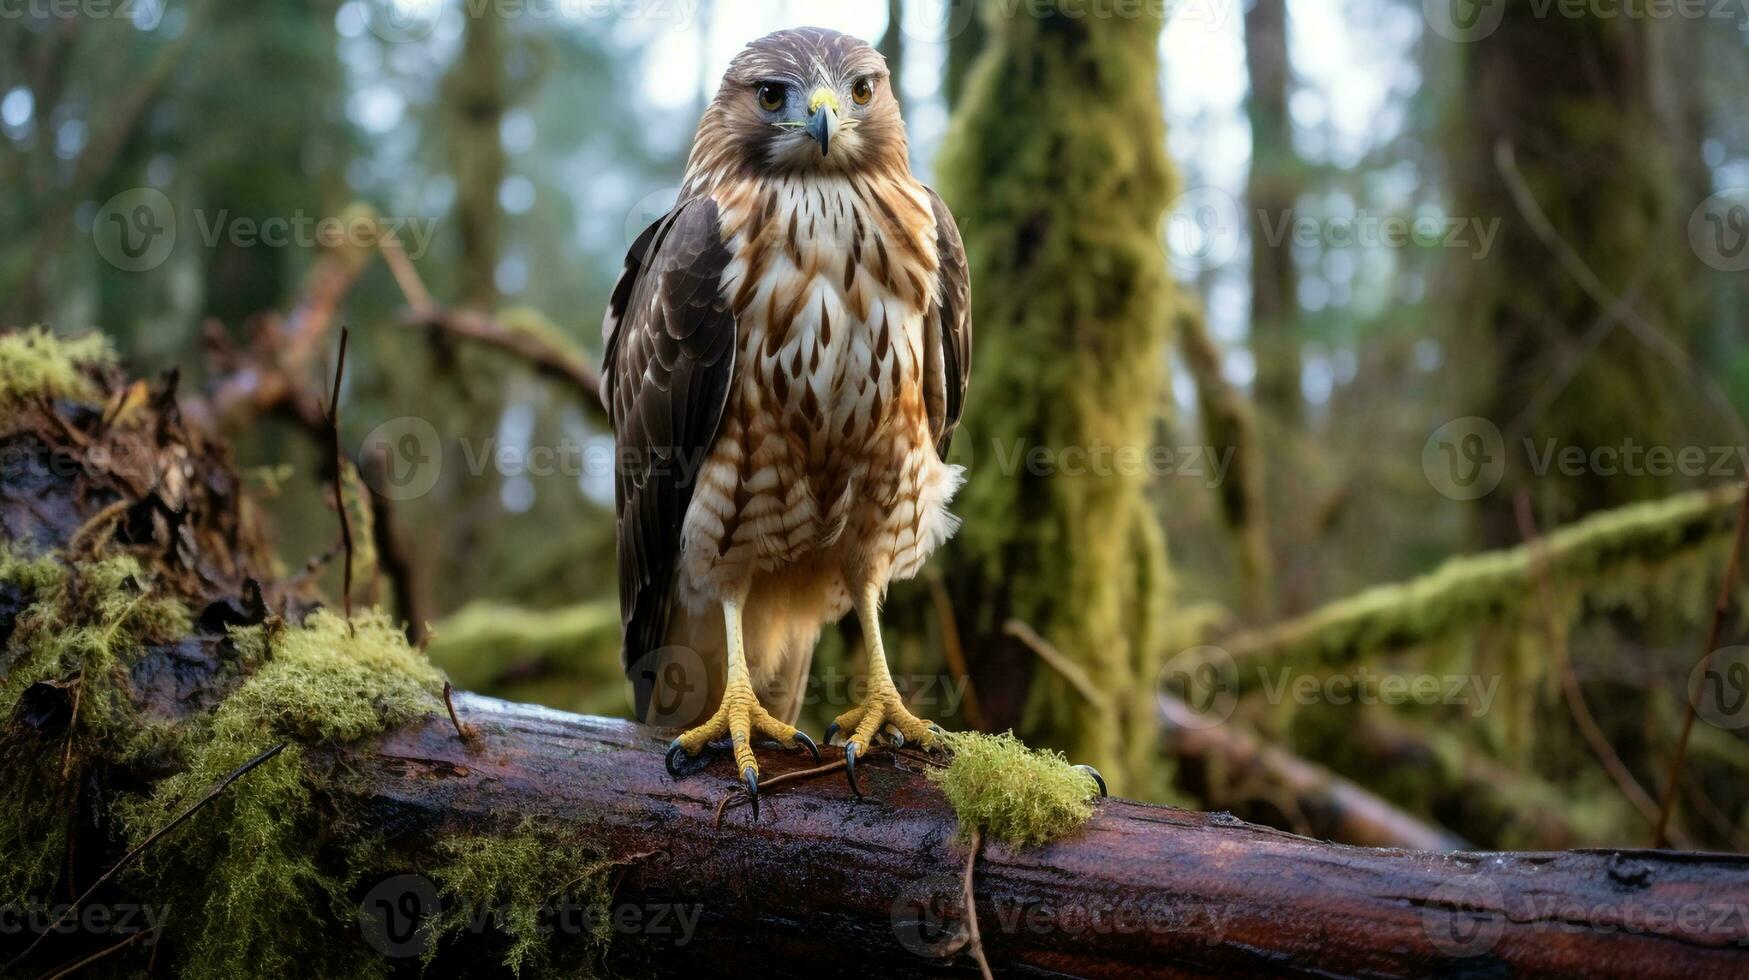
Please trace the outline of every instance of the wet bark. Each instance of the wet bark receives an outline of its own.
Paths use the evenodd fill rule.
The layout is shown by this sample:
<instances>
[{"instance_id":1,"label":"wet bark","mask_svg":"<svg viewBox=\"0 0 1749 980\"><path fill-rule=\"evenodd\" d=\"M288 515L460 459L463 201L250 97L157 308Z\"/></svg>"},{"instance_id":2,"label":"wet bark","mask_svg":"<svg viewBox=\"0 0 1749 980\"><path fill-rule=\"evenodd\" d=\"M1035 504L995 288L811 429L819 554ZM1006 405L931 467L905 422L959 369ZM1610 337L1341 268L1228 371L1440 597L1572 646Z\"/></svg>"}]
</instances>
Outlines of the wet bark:
<instances>
[{"instance_id":1,"label":"wet bark","mask_svg":"<svg viewBox=\"0 0 1749 980\"><path fill-rule=\"evenodd\" d=\"M974 876L982 941L997 975L1121 976L1312 970L1328 976L1420 976L1439 971L1510 974L1740 976L1749 966L1749 857L1638 851L1447 855L1331 845L1209 814L1113 799L1082 830L1040 849L984 848ZM745 806L730 808L718 826L716 810L735 785L724 765L675 783L661 765L668 735L632 724L467 696L457 710L483 733L474 745L458 740L446 719L436 719L340 756L363 778L344 806L361 808L415 847L438 826L491 827L504 812L585 824L617 854L643 854L621 881L616 902L699 904L699 932L684 946L645 950L665 969L708 968L734 956L793 966L795 974L859 969L905 975L955 972L966 964L941 957L961 922L958 875L965 858L952 812L913 762L882 754L860 776L869 799L856 801L838 772L770 792L754 825ZM772 756L767 779L809 765L803 758Z\"/></svg>"}]
</instances>

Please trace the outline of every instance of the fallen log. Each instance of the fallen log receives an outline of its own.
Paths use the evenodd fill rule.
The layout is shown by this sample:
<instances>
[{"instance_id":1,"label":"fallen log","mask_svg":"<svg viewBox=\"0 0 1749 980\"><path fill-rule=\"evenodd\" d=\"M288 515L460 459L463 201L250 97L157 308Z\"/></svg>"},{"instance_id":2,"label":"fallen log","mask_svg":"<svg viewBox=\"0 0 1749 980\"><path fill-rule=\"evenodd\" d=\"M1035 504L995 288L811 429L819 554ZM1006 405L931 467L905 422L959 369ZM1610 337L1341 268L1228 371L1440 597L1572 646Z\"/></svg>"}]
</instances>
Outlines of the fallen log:
<instances>
[{"instance_id":1,"label":"fallen log","mask_svg":"<svg viewBox=\"0 0 1749 980\"><path fill-rule=\"evenodd\" d=\"M1182 701L1162 691L1159 700L1165 750L1179 760L1177 785L1192 792L1195 802L1231 808L1264 787L1263 801L1285 800L1284 814L1301 821L1288 826L1346 843L1437 851L1457 851L1469 845L1451 832L1420 819L1324 767L1270 744L1232 720L1210 726Z\"/></svg>"},{"instance_id":2,"label":"fallen log","mask_svg":"<svg viewBox=\"0 0 1749 980\"><path fill-rule=\"evenodd\" d=\"M983 945L998 975L1191 975L1214 971L1313 972L1327 976L1517 975L1742 976L1749 968L1749 856L1640 851L1441 854L1332 845L1209 814L1112 799L1082 829L1048 846L1018 850L986 844L974 877ZM611 853L649 855L627 865L614 902L635 909L690 905L698 910L697 929L684 944L643 937L663 972L740 962L782 976L858 970L896 975L952 973L966 968L951 958L961 920L958 874L965 859L953 812L910 757L881 754L867 768L865 801L854 799L839 772L789 784L766 795L758 824L739 806L717 821L721 801L737 791L724 766L675 782L661 766L667 735L634 724L467 696L456 705L481 738L464 743L443 718L405 729L338 756L362 776L364 789L347 802L370 811L413 847L444 825L488 826L505 812L580 826ZM767 778L809 766L804 757L770 754Z\"/></svg>"}]
</instances>

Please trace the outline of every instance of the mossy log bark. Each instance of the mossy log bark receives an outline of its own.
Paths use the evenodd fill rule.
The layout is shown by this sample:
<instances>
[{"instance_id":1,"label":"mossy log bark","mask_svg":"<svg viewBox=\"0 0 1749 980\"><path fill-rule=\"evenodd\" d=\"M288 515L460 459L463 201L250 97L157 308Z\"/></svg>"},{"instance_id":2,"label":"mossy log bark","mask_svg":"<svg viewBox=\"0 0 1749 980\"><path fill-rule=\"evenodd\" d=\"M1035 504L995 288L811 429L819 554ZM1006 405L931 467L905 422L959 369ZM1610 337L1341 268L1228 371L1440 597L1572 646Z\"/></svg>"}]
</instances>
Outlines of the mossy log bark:
<instances>
[{"instance_id":1,"label":"mossy log bark","mask_svg":"<svg viewBox=\"0 0 1749 980\"><path fill-rule=\"evenodd\" d=\"M974 876L983 945L998 975L1134 976L1315 969L1324 976L1417 976L1447 970L1512 974L1740 976L1749 964L1749 926L1730 912L1749 908L1749 857L1632 851L1445 855L1336 846L1250 825L1224 816L1110 799L1083 830L1035 850L986 846ZM769 796L755 825L743 806L715 819L733 780L714 771L676 783L662 769L666 734L621 721L575 716L469 696L457 708L482 736L466 744L439 718L336 755L361 778L345 806L361 810L416 849L429 835L459 826L492 827L503 813L520 813L574 826L619 854L649 854L627 867L616 902L700 902L700 929L686 946L660 950L661 967L715 969L730 957L781 976L852 968L905 975L956 972L950 960L918 954L945 946L960 917L958 874L965 857L951 809L912 763L882 755L865 772L866 801L856 801L837 774L785 786ZM774 757L771 777L804 767L803 760Z\"/></svg>"}]
</instances>

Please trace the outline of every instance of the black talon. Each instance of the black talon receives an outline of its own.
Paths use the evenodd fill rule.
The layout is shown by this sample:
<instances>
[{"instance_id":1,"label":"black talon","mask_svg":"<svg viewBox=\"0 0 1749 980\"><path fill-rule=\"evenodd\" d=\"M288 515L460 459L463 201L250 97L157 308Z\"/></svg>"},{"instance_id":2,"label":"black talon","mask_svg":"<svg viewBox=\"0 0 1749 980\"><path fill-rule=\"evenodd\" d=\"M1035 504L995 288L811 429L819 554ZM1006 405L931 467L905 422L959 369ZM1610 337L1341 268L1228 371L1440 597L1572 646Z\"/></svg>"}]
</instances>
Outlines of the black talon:
<instances>
[{"instance_id":1,"label":"black talon","mask_svg":"<svg viewBox=\"0 0 1749 980\"><path fill-rule=\"evenodd\" d=\"M891 744L892 748L897 749L903 748L906 743L906 739L902 731L895 726L889 724L886 727L884 734L886 734Z\"/></svg>"},{"instance_id":2,"label":"black talon","mask_svg":"<svg viewBox=\"0 0 1749 980\"><path fill-rule=\"evenodd\" d=\"M1074 767L1085 772L1091 776L1097 784L1100 798L1106 798L1108 795L1106 784L1101 775L1095 768L1089 765L1081 764Z\"/></svg>"},{"instance_id":3,"label":"black talon","mask_svg":"<svg viewBox=\"0 0 1749 980\"><path fill-rule=\"evenodd\" d=\"M822 757L818 745L804 732L798 729L795 733L794 739L799 741L811 754L816 765L822 761Z\"/></svg>"},{"instance_id":4,"label":"black talon","mask_svg":"<svg viewBox=\"0 0 1749 980\"><path fill-rule=\"evenodd\" d=\"M750 796L753 819L757 823L759 812L759 802L757 774L754 768L750 766L743 769L742 775Z\"/></svg>"},{"instance_id":5,"label":"black talon","mask_svg":"<svg viewBox=\"0 0 1749 980\"><path fill-rule=\"evenodd\" d=\"M855 766L858 749L857 743L853 741L846 744L845 749L846 769L850 787L857 798L862 798L863 794L857 783Z\"/></svg>"},{"instance_id":6,"label":"black talon","mask_svg":"<svg viewBox=\"0 0 1749 980\"><path fill-rule=\"evenodd\" d=\"M823 740L829 745L832 744L832 741L839 731L839 724L835 721L829 724L825 731Z\"/></svg>"},{"instance_id":7,"label":"black talon","mask_svg":"<svg viewBox=\"0 0 1749 980\"><path fill-rule=\"evenodd\" d=\"M671 742L665 758L666 767L670 777L677 780L681 778L684 774L679 765L681 759L686 758L686 753L678 737Z\"/></svg>"},{"instance_id":8,"label":"black talon","mask_svg":"<svg viewBox=\"0 0 1749 980\"><path fill-rule=\"evenodd\" d=\"M665 758L666 768L672 779L679 780L695 774L709 767L713 761L712 751L718 751L719 747L713 744L704 745L696 756L688 755L677 737L670 745Z\"/></svg>"}]
</instances>

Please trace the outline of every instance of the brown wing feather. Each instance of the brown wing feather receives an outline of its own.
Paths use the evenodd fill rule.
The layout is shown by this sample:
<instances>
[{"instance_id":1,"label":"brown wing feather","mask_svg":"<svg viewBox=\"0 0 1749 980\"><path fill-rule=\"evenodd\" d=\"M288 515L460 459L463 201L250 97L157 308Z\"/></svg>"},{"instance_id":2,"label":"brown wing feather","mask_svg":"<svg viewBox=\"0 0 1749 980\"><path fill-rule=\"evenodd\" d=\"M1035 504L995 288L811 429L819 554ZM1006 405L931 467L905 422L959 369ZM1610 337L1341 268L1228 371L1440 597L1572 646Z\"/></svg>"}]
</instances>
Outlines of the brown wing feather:
<instances>
[{"instance_id":1,"label":"brown wing feather","mask_svg":"<svg viewBox=\"0 0 1749 980\"><path fill-rule=\"evenodd\" d=\"M646 714L659 652L665 642L684 517L693 492L697 470L717 432L732 380L736 343L736 322L721 288L722 273L732 257L722 238L716 204L707 197L683 202L643 234L634 245L603 322L607 340L603 390L615 432L619 591L622 619L622 665L633 684L638 717Z\"/></svg>"},{"instance_id":2,"label":"brown wing feather","mask_svg":"<svg viewBox=\"0 0 1749 980\"><path fill-rule=\"evenodd\" d=\"M928 192L936 223L939 264L939 301L925 318L925 403L939 456L945 459L956 427L962 414L969 379L972 337L970 276L963 244L956 222L945 203L932 188Z\"/></svg>"}]
</instances>

